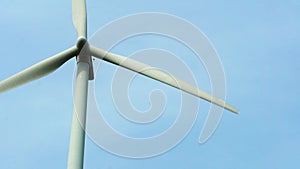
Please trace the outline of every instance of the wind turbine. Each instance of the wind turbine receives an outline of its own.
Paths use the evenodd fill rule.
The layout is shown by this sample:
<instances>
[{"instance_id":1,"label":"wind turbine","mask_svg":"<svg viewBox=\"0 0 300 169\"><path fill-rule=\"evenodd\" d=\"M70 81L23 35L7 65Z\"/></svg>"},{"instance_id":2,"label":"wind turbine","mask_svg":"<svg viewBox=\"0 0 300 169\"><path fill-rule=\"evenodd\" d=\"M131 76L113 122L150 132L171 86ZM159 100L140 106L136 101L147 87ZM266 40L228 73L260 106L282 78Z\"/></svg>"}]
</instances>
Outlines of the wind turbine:
<instances>
[{"instance_id":1,"label":"wind turbine","mask_svg":"<svg viewBox=\"0 0 300 169\"><path fill-rule=\"evenodd\" d=\"M83 167L85 132L85 122L87 106L88 80L94 80L94 75L92 65L92 56L125 68L179 89L195 96L222 107L232 112L237 114L239 113L237 109L227 104L222 100L217 98L202 90L182 80L156 68L138 61L122 56L108 52L90 45L87 41L87 27L86 4L86 0L72 0L72 15L73 23L78 35L76 45L66 50L40 62L0 82L0 93L4 92L24 84L43 77L53 72L71 58L76 57L77 63L77 69L75 82L74 101L74 107L72 123L70 143L68 159L68 169L82 169ZM80 123L79 119L84 119Z\"/></svg>"}]
</instances>

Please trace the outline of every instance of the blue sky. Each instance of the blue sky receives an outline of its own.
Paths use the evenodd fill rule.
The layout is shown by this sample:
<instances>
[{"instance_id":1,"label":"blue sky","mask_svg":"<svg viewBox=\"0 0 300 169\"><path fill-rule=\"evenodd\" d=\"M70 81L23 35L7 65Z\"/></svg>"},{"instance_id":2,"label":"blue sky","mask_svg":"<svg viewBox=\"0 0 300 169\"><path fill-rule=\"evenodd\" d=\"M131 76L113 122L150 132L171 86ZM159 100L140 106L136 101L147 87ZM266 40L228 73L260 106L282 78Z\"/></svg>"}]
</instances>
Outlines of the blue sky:
<instances>
[{"instance_id":1,"label":"blue sky","mask_svg":"<svg viewBox=\"0 0 300 169\"><path fill-rule=\"evenodd\" d=\"M109 1L91 0L87 2L88 14L88 33L91 35L106 24L120 17L140 12L162 12L176 15L192 23L205 33L217 50L223 63L227 80L227 101L240 109L241 115L235 115L225 110L219 127L211 138L204 144L198 144L197 140L204 121L209 104L201 100L199 115L195 124L188 136L177 146L169 152L154 158L144 159L129 159L116 156L101 149L89 139L86 140L85 169L120 168L132 169L139 168L231 168L294 168L299 165L300 155L300 125L299 121L300 117L298 108L300 91L298 87L300 68L299 50L300 30L300 4L297 0L282 1L272 0L243 2L239 1L224 2L216 1L196 1L196 0L177 2L169 0L163 1ZM75 62L73 58L61 68L54 73L44 78L0 95L0 127L2 131L0 142L0 168L66 168L72 109L72 87ZM14 1L2 0L0 4L0 23L2 60L0 64L0 80L4 79L15 73L73 45L76 39L76 33L73 27L71 12L71 1ZM115 48L114 52L122 54L129 54L136 49L141 49L145 47L165 47L169 50L168 45L163 45L164 39L148 38L142 43L134 44L134 38ZM112 73L113 67L106 63L97 75L101 77L105 71ZM201 88L209 89L208 77L204 75L204 79L199 79ZM104 91L110 84L105 82L97 82L100 91ZM192 70L197 70L201 73L203 68L193 67L193 63L189 63ZM111 104L107 104L104 110L114 110ZM164 90L176 91L163 86ZM158 84L149 81L149 86ZM144 98L134 94L133 97ZM177 53L185 53L183 49ZM141 108L145 108L141 102Z\"/></svg>"}]
</instances>

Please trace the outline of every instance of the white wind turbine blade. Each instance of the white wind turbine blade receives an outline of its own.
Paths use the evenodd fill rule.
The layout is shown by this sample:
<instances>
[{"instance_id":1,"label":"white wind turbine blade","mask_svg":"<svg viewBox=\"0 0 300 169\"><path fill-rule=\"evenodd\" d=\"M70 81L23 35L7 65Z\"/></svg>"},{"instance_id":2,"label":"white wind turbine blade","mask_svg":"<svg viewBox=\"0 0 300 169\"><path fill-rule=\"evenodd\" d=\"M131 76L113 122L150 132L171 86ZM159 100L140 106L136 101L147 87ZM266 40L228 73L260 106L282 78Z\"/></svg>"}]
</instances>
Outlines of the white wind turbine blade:
<instances>
[{"instance_id":1,"label":"white wind turbine blade","mask_svg":"<svg viewBox=\"0 0 300 169\"><path fill-rule=\"evenodd\" d=\"M238 114L239 112L237 109L227 104L222 100L219 99L200 89L167 73L156 68L140 62L132 59L115 54L110 53L106 51L99 49L95 47L92 46L90 47L91 55L109 62L115 64L133 71L164 83L193 95L203 99L224 108L234 113Z\"/></svg>"},{"instance_id":2,"label":"white wind turbine blade","mask_svg":"<svg viewBox=\"0 0 300 169\"><path fill-rule=\"evenodd\" d=\"M86 4L85 0L72 0L72 15L73 23L78 35L78 37L83 37L85 40L87 36L87 23L86 8Z\"/></svg>"},{"instance_id":3,"label":"white wind turbine blade","mask_svg":"<svg viewBox=\"0 0 300 169\"><path fill-rule=\"evenodd\" d=\"M85 125L86 119L87 101L88 85L89 75L89 63L79 62L78 64L75 84L74 99L74 107L72 124L70 140L69 152L68 159L68 169L82 169L83 167L84 152L85 134Z\"/></svg>"},{"instance_id":4,"label":"white wind turbine blade","mask_svg":"<svg viewBox=\"0 0 300 169\"><path fill-rule=\"evenodd\" d=\"M23 84L27 83L45 76L59 68L59 67L71 58L75 56L77 53L77 49L76 47L72 47L62 52L42 61L16 74L11 77L7 78L7 79L0 82L0 93L1 93L19 86Z\"/></svg>"}]
</instances>

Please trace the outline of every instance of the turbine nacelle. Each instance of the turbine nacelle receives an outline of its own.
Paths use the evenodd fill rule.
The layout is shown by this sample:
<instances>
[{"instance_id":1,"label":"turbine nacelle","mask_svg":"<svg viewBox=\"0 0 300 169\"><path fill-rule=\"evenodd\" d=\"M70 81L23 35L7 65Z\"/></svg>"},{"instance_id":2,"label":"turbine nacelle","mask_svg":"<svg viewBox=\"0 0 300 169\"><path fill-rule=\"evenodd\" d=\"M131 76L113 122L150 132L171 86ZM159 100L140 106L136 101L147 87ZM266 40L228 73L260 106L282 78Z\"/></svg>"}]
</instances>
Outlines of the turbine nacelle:
<instances>
[{"instance_id":1,"label":"turbine nacelle","mask_svg":"<svg viewBox=\"0 0 300 169\"><path fill-rule=\"evenodd\" d=\"M90 47L88 42L85 37L82 36L78 37L76 44L77 52L76 56L77 62L77 63L82 62L88 63L89 65L89 80L94 80L94 76L93 67L92 59L90 51Z\"/></svg>"}]
</instances>

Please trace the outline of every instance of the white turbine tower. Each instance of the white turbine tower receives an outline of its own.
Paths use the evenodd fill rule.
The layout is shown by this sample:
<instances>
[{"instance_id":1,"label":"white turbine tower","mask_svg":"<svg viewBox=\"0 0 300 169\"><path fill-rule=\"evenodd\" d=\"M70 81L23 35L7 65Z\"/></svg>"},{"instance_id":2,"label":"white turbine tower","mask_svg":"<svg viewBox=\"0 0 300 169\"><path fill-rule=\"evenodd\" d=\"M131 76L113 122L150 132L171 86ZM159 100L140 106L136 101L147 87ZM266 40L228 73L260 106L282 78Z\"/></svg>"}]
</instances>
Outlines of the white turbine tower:
<instances>
[{"instance_id":1,"label":"white turbine tower","mask_svg":"<svg viewBox=\"0 0 300 169\"><path fill-rule=\"evenodd\" d=\"M87 41L87 28L86 5L85 0L72 0L72 13L73 23L78 35L76 45L64 51L38 63L0 82L0 93L4 92L52 73L70 59L76 56L77 64L77 71L75 84L74 101L74 107L70 142L68 162L68 169L82 169L83 167L85 132L85 120L87 105L88 81L94 79L91 56L101 59L128 69L174 87L224 108L234 113L239 113L237 109L225 103L224 101L214 97L208 93L194 86L160 70L135 60L108 52L89 45ZM83 119L83 122L80 123L79 119ZM77 117L78 115L82 117Z\"/></svg>"}]
</instances>

